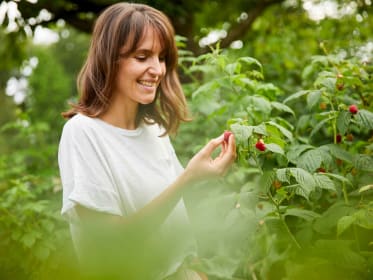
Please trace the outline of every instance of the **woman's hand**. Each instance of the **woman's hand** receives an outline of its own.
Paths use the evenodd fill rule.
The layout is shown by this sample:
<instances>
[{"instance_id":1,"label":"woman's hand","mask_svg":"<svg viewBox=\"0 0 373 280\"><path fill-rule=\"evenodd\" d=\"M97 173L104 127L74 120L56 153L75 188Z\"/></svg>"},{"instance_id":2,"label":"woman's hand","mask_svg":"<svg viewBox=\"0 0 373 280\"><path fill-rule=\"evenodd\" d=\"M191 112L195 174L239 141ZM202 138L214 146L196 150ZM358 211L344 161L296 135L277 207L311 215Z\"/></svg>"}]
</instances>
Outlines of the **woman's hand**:
<instances>
[{"instance_id":1,"label":"woman's hand","mask_svg":"<svg viewBox=\"0 0 373 280\"><path fill-rule=\"evenodd\" d=\"M185 172L190 181L196 181L225 175L228 170L236 158L236 151L235 138L233 134L230 135L228 141L224 141L224 136L223 134L217 138L210 140L208 144L203 148L193 157L185 168ZM212 158L212 153L219 147L221 147L221 152L216 158Z\"/></svg>"}]
</instances>

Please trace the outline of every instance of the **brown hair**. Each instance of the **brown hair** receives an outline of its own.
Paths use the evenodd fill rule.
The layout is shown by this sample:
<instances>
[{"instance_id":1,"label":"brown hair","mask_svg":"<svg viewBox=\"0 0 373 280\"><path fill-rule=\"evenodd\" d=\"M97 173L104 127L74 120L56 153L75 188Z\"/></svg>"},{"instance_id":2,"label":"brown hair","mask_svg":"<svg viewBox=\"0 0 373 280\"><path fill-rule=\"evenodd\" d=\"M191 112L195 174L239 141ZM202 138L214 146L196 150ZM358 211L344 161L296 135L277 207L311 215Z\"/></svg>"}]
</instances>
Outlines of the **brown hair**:
<instances>
[{"instance_id":1,"label":"brown hair","mask_svg":"<svg viewBox=\"0 0 373 280\"><path fill-rule=\"evenodd\" d=\"M117 3L107 8L98 18L95 24L87 59L80 72L77 81L78 90L80 94L78 104L71 104L72 108L61 114L66 118L70 118L76 114L81 113L91 117L98 117L108 109L113 96L113 89L118 69L118 60L121 48L125 47L127 55L134 52L141 40L146 29L150 26L155 30L165 51L166 73L159 86L155 99L152 103L145 105L140 104L139 111L137 118L138 124L142 119L147 123L157 123L165 128L167 133L175 133L181 121L188 121L188 115L187 106L177 72L178 58L173 28L168 18L161 12L147 5L131 3Z\"/></svg>"}]
</instances>

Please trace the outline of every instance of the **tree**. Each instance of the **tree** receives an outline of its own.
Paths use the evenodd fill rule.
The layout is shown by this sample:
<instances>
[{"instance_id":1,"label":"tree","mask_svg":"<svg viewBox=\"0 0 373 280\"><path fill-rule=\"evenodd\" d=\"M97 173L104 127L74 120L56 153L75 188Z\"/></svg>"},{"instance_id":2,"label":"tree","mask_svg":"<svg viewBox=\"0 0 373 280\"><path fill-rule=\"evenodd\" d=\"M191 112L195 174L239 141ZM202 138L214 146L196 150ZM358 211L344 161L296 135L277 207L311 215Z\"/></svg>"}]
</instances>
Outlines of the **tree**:
<instances>
[{"instance_id":1,"label":"tree","mask_svg":"<svg viewBox=\"0 0 373 280\"><path fill-rule=\"evenodd\" d=\"M227 38L223 39L222 46L229 46L231 42L238 39L248 32L253 22L270 6L284 2L284 0L252 0L248 1L238 0L233 0L228 2L223 0L211 1L206 0L200 1L181 0L175 1L161 0L157 1L153 0L135 1L136 2L148 4L165 12L169 17L173 23L177 34L188 38L188 49L193 51L200 52L199 44L194 39L196 35L202 27L209 26L216 27L228 21L231 25ZM97 16L103 9L112 4L118 2L113 0L104 0L100 1L94 0L77 1L73 0L60 0L56 1L40 0L35 3L31 3L27 1L20 1L18 7L24 20L21 22L30 22L29 19L37 17L41 10L45 9L53 14L51 18L42 22L41 25L48 25L61 19L65 20L68 24L79 30L87 33L91 32L93 23ZM245 19L237 22L237 18L244 12L246 13Z\"/></svg>"}]
</instances>

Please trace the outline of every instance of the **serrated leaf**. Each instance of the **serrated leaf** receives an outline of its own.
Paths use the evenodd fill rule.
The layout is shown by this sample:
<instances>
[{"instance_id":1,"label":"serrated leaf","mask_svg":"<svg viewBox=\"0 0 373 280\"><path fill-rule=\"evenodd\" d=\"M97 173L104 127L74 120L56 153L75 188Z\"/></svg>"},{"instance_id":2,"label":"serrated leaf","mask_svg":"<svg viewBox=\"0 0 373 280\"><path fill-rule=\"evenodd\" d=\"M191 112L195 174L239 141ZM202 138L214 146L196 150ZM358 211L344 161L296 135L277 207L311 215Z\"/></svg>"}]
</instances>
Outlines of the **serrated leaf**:
<instances>
[{"instance_id":1,"label":"serrated leaf","mask_svg":"<svg viewBox=\"0 0 373 280\"><path fill-rule=\"evenodd\" d=\"M273 121L269 121L269 122L266 123L273 126L274 126L278 129L279 129L281 133L291 141L293 141L293 136L291 132L287 129L281 125L280 125Z\"/></svg>"},{"instance_id":2,"label":"serrated leaf","mask_svg":"<svg viewBox=\"0 0 373 280\"><path fill-rule=\"evenodd\" d=\"M309 94L310 91L308 90L304 90L297 92L291 95L284 100L283 103L288 103L288 102L301 97L305 95Z\"/></svg>"},{"instance_id":3,"label":"serrated leaf","mask_svg":"<svg viewBox=\"0 0 373 280\"><path fill-rule=\"evenodd\" d=\"M369 155L363 155L359 154L361 155L356 155L354 161L354 165L357 169L365 171L372 171L373 173L373 157Z\"/></svg>"},{"instance_id":4,"label":"serrated leaf","mask_svg":"<svg viewBox=\"0 0 373 280\"><path fill-rule=\"evenodd\" d=\"M336 158L340 159L349 163L352 163L353 159L353 155L351 154L347 151L343 149L339 146L335 144L330 144L326 146L328 147L331 154Z\"/></svg>"},{"instance_id":5,"label":"serrated leaf","mask_svg":"<svg viewBox=\"0 0 373 280\"><path fill-rule=\"evenodd\" d=\"M257 126L253 126L253 131L258 134L263 135L267 135L267 132L265 124L261 124Z\"/></svg>"},{"instance_id":6,"label":"serrated leaf","mask_svg":"<svg viewBox=\"0 0 373 280\"><path fill-rule=\"evenodd\" d=\"M338 220L337 227L337 235L339 236L347 229L356 221L356 218L353 216L344 216Z\"/></svg>"},{"instance_id":7,"label":"serrated leaf","mask_svg":"<svg viewBox=\"0 0 373 280\"><path fill-rule=\"evenodd\" d=\"M273 171L265 171L261 177L260 176L259 184L261 189L263 189L263 192L268 192L270 189L276 177L276 173Z\"/></svg>"},{"instance_id":8,"label":"serrated leaf","mask_svg":"<svg viewBox=\"0 0 373 280\"><path fill-rule=\"evenodd\" d=\"M336 190L334 182L327 176L326 176L322 174L313 174L313 176L318 187L323 188L321 189L326 189L335 191Z\"/></svg>"},{"instance_id":9,"label":"serrated leaf","mask_svg":"<svg viewBox=\"0 0 373 280\"><path fill-rule=\"evenodd\" d=\"M313 172L318 168L322 166L324 154L318 149L313 149L305 152L299 157L296 163L297 167L304 169L310 172Z\"/></svg>"},{"instance_id":10,"label":"serrated leaf","mask_svg":"<svg viewBox=\"0 0 373 280\"><path fill-rule=\"evenodd\" d=\"M256 59L251 57L241 57L236 61L241 62L245 62L243 63L249 65L253 65L253 64L259 67L259 68L262 73L262 66L260 62Z\"/></svg>"},{"instance_id":11,"label":"serrated leaf","mask_svg":"<svg viewBox=\"0 0 373 280\"><path fill-rule=\"evenodd\" d=\"M202 93L204 93L206 92L210 94L216 90L219 86L219 84L216 80L212 80L212 81L206 83L199 87L197 90L193 92L192 96L193 100L195 98Z\"/></svg>"},{"instance_id":12,"label":"serrated leaf","mask_svg":"<svg viewBox=\"0 0 373 280\"><path fill-rule=\"evenodd\" d=\"M272 101L271 104L272 107L280 111L287 112L293 115L294 117L295 115L295 114L293 110L289 107L286 105L285 104L274 101Z\"/></svg>"},{"instance_id":13,"label":"serrated leaf","mask_svg":"<svg viewBox=\"0 0 373 280\"><path fill-rule=\"evenodd\" d=\"M354 213L354 217L356 218L356 224L360 226L361 227L371 230L373 229L373 209L368 207L369 208L364 208Z\"/></svg>"},{"instance_id":14,"label":"serrated leaf","mask_svg":"<svg viewBox=\"0 0 373 280\"><path fill-rule=\"evenodd\" d=\"M337 124L337 129L340 134L343 135L346 133L348 127L351 120L351 115L349 112L345 111L339 111L338 114L337 121L336 126Z\"/></svg>"},{"instance_id":15,"label":"serrated leaf","mask_svg":"<svg viewBox=\"0 0 373 280\"><path fill-rule=\"evenodd\" d=\"M284 216L295 216L303 219L307 221L311 221L316 218L320 217L320 214L317 213L309 210L296 208L288 208L284 214Z\"/></svg>"},{"instance_id":16,"label":"serrated leaf","mask_svg":"<svg viewBox=\"0 0 373 280\"><path fill-rule=\"evenodd\" d=\"M331 117L326 118L328 119L324 119L317 124L312 130L309 137L312 138L314 134L320 130L320 129L326 125L326 123L330 121L336 117L333 116Z\"/></svg>"},{"instance_id":17,"label":"serrated leaf","mask_svg":"<svg viewBox=\"0 0 373 280\"><path fill-rule=\"evenodd\" d=\"M296 163L300 155L306 151L314 148L313 146L304 144L300 144L302 145L291 145L288 152L287 153L287 157L290 162L295 163Z\"/></svg>"},{"instance_id":18,"label":"serrated leaf","mask_svg":"<svg viewBox=\"0 0 373 280\"><path fill-rule=\"evenodd\" d=\"M335 231L336 226L338 221L341 217L349 215L353 213L354 213L355 209L354 208L350 206L345 204L344 202L342 202L334 204L330 207L323 213L321 217L316 220L315 219L314 225L313 227L316 232L323 234L330 234Z\"/></svg>"},{"instance_id":19,"label":"serrated leaf","mask_svg":"<svg viewBox=\"0 0 373 280\"><path fill-rule=\"evenodd\" d=\"M359 125L365 127L369 129L373 129L373 113L369 111L362 109L361 109L356 116L356 120Z\"/></svg>"},{"instance_id":20,"label":"serrated leaf","mask_svg":"<svg viewBox=\"0 0 373 280\"><path fill-rule=\"evenodd\" d=\"M265 113L265 114L269 114L271 110L271 105L270 101L265 98L261 96L250 96L252 97L248 98L249 101L252 105L254 107L249 109L252 110L253 110Z\"/></svg>"},{"instance_id":21,"label":"serrated leaf","mask_svg":"<svg viewBox=\"0 0 373 280\"><path fill-rule=\"evenodd\" d=\"M290 171L292 175L295 179L300 185L301 188L307 196L308 199L310 193L313 191L316 186L316 183L312 175L305 170L300 168L289 168Z\"/></svg>"},{"instance_id":22,"label":"serrated leaf","mask_svg":"<svg viewBox=\"0 0 373 280\"><path fill-rule=\"evenodd\" d=\"M274 153L283 154L284 154L284 152L282 148L278 145L274 143L269 143L264 146L268 149L266 150L268 150Z\"/></svg>"},{"instance_id":23,"label":"serrated leaf","mask_svg":"<svg viewBox=\"0 0 373 280\"><path fill-rule=\"evenodd\" d=\"M200 258L200 264L196 268L200 268L209 275L217 277L223 279L231 279L235 271L236 271L240 261L239 259L231 258L232 257L222 256L217 255L209 259Z\"/></svg>"},{"instance_id":24,"label":"serrated leaf","mask_svg":"<svg viewBox=\"0 0 373 280\"><path fill-rule=\"evenodd\" d=\"M235 136L235 137L237 140L237 142L247 142L247 139L252 136L253 131L253 127L239 124L232 124L230 127L231 130Z\"/></svg>"},{"instance_id":25,"label":"serrated leaf","mask_svg":"<svg viewBox=\"0 0 373 280\"><path fill-rule=\"evenodd\" d=\"M331 177L338 180L351 186L352 186L352 185L351 181L344 177L337 174L331 173L322 173L326 176Z\"/></svg>"},{"instance_id":26,"label":"serrated leaf","mask_svg":"<svg viewBox=\"0 0 373 280\"><path fill-rule=\"evenodd\" d=\"M289 179L289 175L288 168L280 168L282 169L277 169L276 171L276 175L277 177L280 181L290 183Z\"/></svg>"},{"instance_id":27,"label":"serrated leaf","mask_svg":"<svg viewBox=\"0 0 373 280\"><path fill-rule=\"evenodd\" d=\"M317 91L312 91L308 94L307 99L307 106L310 110L311 109L318 103L321 96L321 91L319 90L315 90Z\"/></svg>"}]
</instances>

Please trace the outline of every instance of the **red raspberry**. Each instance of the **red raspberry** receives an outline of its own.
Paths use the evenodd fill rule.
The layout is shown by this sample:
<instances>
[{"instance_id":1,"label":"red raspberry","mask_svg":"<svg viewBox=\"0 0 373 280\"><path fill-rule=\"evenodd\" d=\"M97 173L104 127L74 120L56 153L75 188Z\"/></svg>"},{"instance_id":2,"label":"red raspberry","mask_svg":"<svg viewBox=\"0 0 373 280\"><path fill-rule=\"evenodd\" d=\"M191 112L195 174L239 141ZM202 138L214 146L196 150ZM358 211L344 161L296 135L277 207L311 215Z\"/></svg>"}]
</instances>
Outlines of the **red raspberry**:
<instances>
[{"instance_id":1,"label":"red raspberry","mask_svg":"<svg viewBox=\"0 0 373 280\"><path fill-rule=\"evenodd\" d=\"M265 151L266 149L264 141L261 139L259 139L255 145L256 148L261 151Z\"/></svg>"},{"instance_id":2,"label":"red raspberry","mask_svg":"<svg viewBox=\"0 0 373 280\"><path fill-rule=\"evenodd\" d=\"M232 133L231 131L225 131L224 134L224 140L227 144L229 140L229 138Z\"/></svg>"},{"instance_id":3,"label":"red raspberry","mask_svg":"<svg viewBox=\"0 0 373 280\"><path fill-rule=\"evenodd\" d=\"M317 171L321 173L325 173L327 171L322 167L318 168Z\"/></svg>"},{"instance_id":4,"label":"red raspberry","mask_svg":"<svg viewBox=\"0 0 373 280\"><path fill-rule=\"evenodd\" d=\"M341 143L342 141L342 135L341 134L337 134L336 137L336 141L337 143Z\"/></svg>"},{"instance_id":5,"label":"red raspberry","mask_svg":"<svg viewBox=\"0 0 373 280\"><path fill-rule=\"evenodd\" d=\"M358 107L357 106L353 104L354 105L350 105L349 108L350 113L354 114L358 113Z\"/></svg>"}]
</instances>

